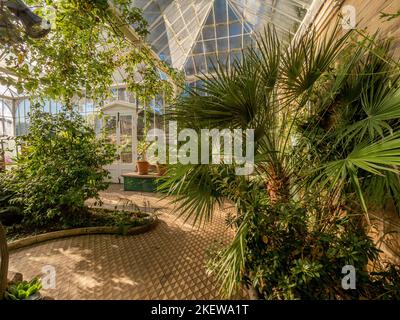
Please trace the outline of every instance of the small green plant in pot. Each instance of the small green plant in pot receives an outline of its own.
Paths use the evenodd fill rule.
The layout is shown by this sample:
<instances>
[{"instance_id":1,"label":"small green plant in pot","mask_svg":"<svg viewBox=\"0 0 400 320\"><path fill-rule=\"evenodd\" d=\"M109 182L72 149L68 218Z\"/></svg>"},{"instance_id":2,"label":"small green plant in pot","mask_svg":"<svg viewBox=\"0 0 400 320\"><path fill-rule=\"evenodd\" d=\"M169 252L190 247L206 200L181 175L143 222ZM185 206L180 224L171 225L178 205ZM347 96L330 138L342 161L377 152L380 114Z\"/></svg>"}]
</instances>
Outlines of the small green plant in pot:
<instances>
[{"instance_id":1,"label":"small green plant in pot","mask_svg":"<svg viewBox=\"0 0 400 320\"><path fill-rule=\"evenodd\" d=\"M7 287L5 294L5 300L40 300L41 298L40 291L42 287L41 281L39 278L35 278L30 281L24 281L10 285Z\"/></svg>"}]
</instances>

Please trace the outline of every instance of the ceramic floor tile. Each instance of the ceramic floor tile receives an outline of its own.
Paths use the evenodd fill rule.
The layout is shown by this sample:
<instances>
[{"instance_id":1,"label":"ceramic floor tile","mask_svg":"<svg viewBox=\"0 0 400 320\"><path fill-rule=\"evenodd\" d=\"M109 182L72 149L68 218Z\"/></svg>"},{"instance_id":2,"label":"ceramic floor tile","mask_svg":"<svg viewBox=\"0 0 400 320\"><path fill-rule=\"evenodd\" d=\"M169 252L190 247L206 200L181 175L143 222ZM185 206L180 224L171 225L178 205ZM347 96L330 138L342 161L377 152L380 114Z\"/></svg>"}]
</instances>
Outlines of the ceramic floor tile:
<instances>
[{"instance_id":1,"label":"ceramic floor tile","mask_svg":"<svg viewBox=\"0 0 400 320\"><path fill-rule=\"evenodd\" d=\"M56 288L44 290L44 294L60 299L220 299L218 292L218 285L214 279L206 274L205 265L206 258L205 253L209 246L217 241L229 242L234 234L226 226L225 221L226 211L216 211L214 220L202 228L193 228L190 224L176 218L176 209L168 203L168 199L160 199L158 195L123 191L119 185L114 185L107 191L100 194L106 206L115 206L121 198L128 198L138 204L147 202L154 208L160 208L159 223L154 229L146 233L134 236L92 235L73 237L50 241L11 252L10 257L10 270L23 273L26 280L41 273L44 266L51 265L56 269Z\"/></svg>"}]
</instances>

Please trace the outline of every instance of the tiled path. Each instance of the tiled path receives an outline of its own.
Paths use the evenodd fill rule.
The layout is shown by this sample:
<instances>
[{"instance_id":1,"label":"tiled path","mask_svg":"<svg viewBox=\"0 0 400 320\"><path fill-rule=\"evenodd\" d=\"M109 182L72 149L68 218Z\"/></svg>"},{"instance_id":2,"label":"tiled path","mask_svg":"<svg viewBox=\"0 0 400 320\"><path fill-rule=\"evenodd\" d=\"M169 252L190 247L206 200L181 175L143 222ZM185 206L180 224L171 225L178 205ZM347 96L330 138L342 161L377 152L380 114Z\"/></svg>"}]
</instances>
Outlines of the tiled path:
<instances>
[{"instance_id":1,"label":"tiled path","mask_svg":"<svg viewBox=\"0 0 400 320\"><path fill-rule=\"evenodd\" d=\"M225 215L220 212L216 213L214 220L203 229L194 228L176 219L174 208L165 200L160 200L155 194L144 194L133 192L123 192L120 185L114 185L101 196L108 206L117 204L120 197L128 198L140 205L147 201L154 207L160 208L159 224L151 231L137 236L93 235L74 237L50 241L30 247L13 251L10 256L10 270L23 273L26 279L41 274L42 268L47 265L55 266L56 274L56 288L44 290L44 294L60 299L219 299L217 285L214 279L206 274L205 265L205 252L214 241L230 241L233 232L225 226Z\"/></svg>"}]
</instances>

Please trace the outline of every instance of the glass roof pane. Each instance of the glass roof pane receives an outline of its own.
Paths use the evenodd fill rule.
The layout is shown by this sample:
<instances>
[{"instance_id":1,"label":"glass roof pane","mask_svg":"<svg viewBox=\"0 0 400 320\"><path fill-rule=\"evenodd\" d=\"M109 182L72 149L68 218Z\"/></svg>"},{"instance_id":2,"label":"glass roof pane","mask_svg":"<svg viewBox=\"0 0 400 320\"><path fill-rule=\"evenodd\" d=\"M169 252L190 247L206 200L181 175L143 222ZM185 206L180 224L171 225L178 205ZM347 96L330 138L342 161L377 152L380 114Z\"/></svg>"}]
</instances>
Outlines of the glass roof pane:
<instances>
[{"instance_id":1,"label":"glass roof pane","mask_svg":"<svg viewBox=\"0 0 400 320\"><path fill-rule=\"evenodd\" d=\"M236 36L234 37L230 37L230 48L233 49L240 49L242 46L242 37L240 36Z\"/></svg>"},{"instance_id":2,"label":"glass roof pane","mask_svg":"<svg viewBox=\"0 0 400 320\"><path fill-rule=\"evenodd\" d=\"M238 22L234 22L230 24L229 25L229 35L230 37L235 36L237 36L242 34L242 23Z\"/></svg>"},{"instance_id":3,"label":"glass roof pane","mask_svg":"<svg viewBox=\"0 0 400 320\"><path fill-rule=\"evenodd\" d=\"M214 6L215 23L217 24L220 23L226 23L228 18L227 15L227 1L225 0L221 0L219 1L215 1Z\"/></svg>"},{"instance_id":4,"label":"glass roof pane","mask_svg":"<svg viewBox=\"0 0 400 320\"><path fill-rule=\"evenodd\" d=\"M243 31L249 29L245 22L236 12L228 0L214 0L213 6L210 11L201 33L198 37L192 51L189 56L202 53L206 55L206 60L207 72L213 69L213 63L216 67L218 64L217 60L223 58L224 62L221 64L226 64L229 51L236 49L241 50L243 47ZM187 70L189 68L185 63L185 71L187 75L191 75L193 72ZM195 66L197 60L195 58Z\"/></svg>"},{"instance_id":5,"label":"glass roof pane","mask_svg":"<svg viewBox=\"0 0 400 320\"><path fill-rule=\"evenodd\" d=\"M216 28L216 34L217 38L229 37L228 36L228 27L225 25L217 25Z\"/></svg>"},{"instance_id":6,"label":"glass roof pane","mask_svg":"<svg viewBox=\"0 0 400 320\"><path fill-rule=\"evenodd\" d=\"M193 51L192 49L192 54L201 54L204 50L203 46L203 42L202 41L198 41L194 46Z\"/></svg>"},{"instance_id":7,"label":"glass roof pane","mask_svg":"<svg viewBox=\"0 0 400 320\"><path fill-rule=\"evenodd\" d=\"M204 41L204 47L206 52L216 53L216 43L215 39L211 40Z\"/></svg>"},{"instance_id":8,"label":"glass roof pane","mask_svg":"<svg viewBox=\"0 0 400 320\"><path fill-rule=\"evenodd\" d=\"M228 6L228 16L230 21L240 20L239 19L239 18L235 12L233 11L231 6Z\"/></svg>"},{"instance_id":9,"label":"glass roof pane","mask_svg":"<svg viewBox=\"0 0 400 320\"><path fill-rule=\"evenodd\" d=\"M228 38L222 38L217 40L218 52L220 56L223 52L225 52L229 50L229 47Z\"/></svg>"},{"instance_id":10,"label":"glass roof pane","mask_svg":"<svg viewBox=\"0 0 400 320\"><path fill-rule=\"evenodd\" d=\"M214 19L214 14L209 14L205 23L205 25L213 25L215 24Z\"/></svg>"},{"instance_id":11,"label":"glass roof pane","mask_svg":"<svg viewBox=\"0 0 400 320\"><path fill-rule=\"evenodd\" d=\"M188 59L188 60L186 64L186 72L190 75L194 75L196 72L193 61L193 58L191 57L189 58Z\"/></svg>"},{"instance_id":12,"label":"glass roof pane","mask_svg":"<svg viewBox=\"0 0 400 320\"><path fill-rule=\"evenodd\" d=\"M213 26L205 26L203 29L202 33L203 39L204 40L214 39L215 37L215 27Z\"/></svg>"},{"instance_id":13,"label":"glass roof pane","mask_svg":"<svg viewBox=\"0 0 400 320\"><path fill-rule=\"evenodd\" d=\"M173 67L184 70L188 76L204 72L208 72L209 60L224 59L224 64L228 62L232 63L234 58L241 58L240 50L253 44L255 34L263 30L264 26L270 23L274 24L280 37L284 43L288 43L290 39L290 33L294 34L303 19L312 0L167 0L149 0L147 1L133 1L134 5L144 9L144 16L150 23L150 33L148 40L156 52L165 60L171 62ZM153 16L156 12L160 15L157 19Z\"/></svg>"}]
</instances>

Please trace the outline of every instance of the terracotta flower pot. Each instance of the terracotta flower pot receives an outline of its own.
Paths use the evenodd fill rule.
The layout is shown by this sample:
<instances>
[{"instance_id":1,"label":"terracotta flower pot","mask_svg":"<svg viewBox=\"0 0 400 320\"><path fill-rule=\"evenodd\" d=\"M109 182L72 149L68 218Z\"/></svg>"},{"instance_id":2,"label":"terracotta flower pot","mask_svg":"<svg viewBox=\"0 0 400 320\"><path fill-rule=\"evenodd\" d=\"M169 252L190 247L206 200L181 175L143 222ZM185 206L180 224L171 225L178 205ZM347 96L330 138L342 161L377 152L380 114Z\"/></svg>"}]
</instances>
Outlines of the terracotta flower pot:
<instances>
[{"instance_id":1,"label":"terracotta flower pot","mask_svg":"<svg viewBox=\"0 0 400 320\"><path fill-rule=\"evenodd\" d=\"M167 169L167 165L165 164L161 164L157 163L157 172L159 176L163 176L166 173Z\"/></svg>"},{"instance_id":2,"label":"terracotta flower pot","mask_svg":"<svg viewBox=\"0 0 400 320\"><path fill-rule=\"evenodd\" d=\"M139 175L147 175L149 170L149 162L144 160L145 161L141 160L137 161L137 167Z\"/></svg>"}]
</instances>

